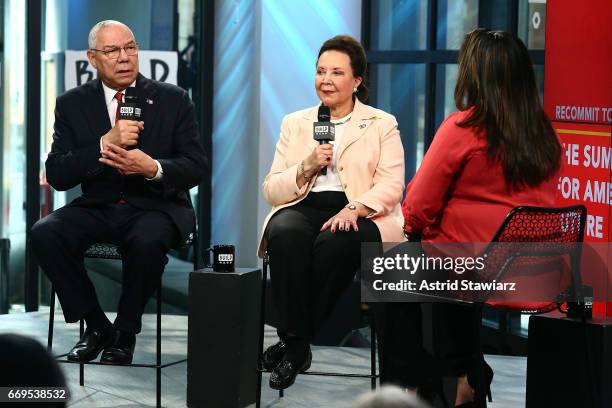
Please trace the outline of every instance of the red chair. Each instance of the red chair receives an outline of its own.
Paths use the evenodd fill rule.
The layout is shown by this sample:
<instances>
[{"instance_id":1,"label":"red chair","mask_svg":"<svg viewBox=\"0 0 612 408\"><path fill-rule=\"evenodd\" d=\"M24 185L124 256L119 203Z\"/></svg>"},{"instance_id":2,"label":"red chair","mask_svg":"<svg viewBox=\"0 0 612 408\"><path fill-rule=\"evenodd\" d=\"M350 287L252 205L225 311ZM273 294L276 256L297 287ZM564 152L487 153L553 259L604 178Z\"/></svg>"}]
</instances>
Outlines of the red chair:
<instances>
[{"instance_id":1,"label":"red chair","mask_svg":"<svg viewBox=\"0 0 612 408\"><path fill-rule=\"evenodd\" d=\"M481 282L504 282L519 281L535 290L530 294L521 293L519 298L493 296L489 293L480 293L471 299L477 305L482 306L483 302L492 308L524 314L542 314L557 309L566 300L576 300L584 305L580 267L582 246L586 217L586 208L581 205L562 208L547 208L523 206L514 208L506 217L491 242L484 251L485 267L472 279ZM584 313L581 319L584 327L585 344L584 348L588 364L588 380L592 385L593 366L589 348L588 333ZM480 372L478 381L483 385L485 372ZM593 389L591 396L595 402L597 390ZM480 331L481 322L477 321L475 325Z\"/></svg>"}]
</instances>

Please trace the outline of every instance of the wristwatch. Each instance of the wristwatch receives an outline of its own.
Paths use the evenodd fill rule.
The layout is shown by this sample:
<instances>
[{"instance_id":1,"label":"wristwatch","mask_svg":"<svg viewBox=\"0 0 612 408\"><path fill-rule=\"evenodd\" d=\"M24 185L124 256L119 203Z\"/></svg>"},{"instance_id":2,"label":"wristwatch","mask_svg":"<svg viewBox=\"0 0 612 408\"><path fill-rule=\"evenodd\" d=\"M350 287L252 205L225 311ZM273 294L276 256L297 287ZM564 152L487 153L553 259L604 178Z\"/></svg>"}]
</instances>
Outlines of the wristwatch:
<instances>
[{"instance_id":1,"label":"wristwatch","mask_svg":"<svg viewBox=\"0 0 612 408\"><path fill-rule=\"evenodd\" d=\"M355 204L350 203L345 206L345 208L346 208L350 210L357 210L357 208Z\"/></svg>"}]
</instances>

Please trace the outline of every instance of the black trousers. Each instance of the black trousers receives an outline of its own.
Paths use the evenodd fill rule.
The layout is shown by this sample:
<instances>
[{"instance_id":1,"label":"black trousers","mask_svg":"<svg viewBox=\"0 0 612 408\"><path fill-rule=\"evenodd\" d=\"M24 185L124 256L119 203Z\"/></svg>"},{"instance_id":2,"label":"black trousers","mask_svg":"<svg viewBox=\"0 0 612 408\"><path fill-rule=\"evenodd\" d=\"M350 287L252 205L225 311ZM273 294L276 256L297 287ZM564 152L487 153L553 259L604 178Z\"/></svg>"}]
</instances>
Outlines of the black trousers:
<instances>
[{"instance_id":1,"label":"black trousers","mask_svg":"<svg viewBox=\"0 0 612 408\"><path fill-rule=\"evenodd\" d=\"M412 388L422 386L443 375L457 377L468 373L482 357L478 355L478 333L475 325L480 323L480 309L475 306L438 301L429 303L413 302L381 302L373 304L377 329L381 376L381 382L395 384L399 386ZM384 255L392 258L396 253L407 254L412 257L419 257L423 253L419 245L411 243L404 246L399 245ZM429 351L424 342L424 327L431 328L432 343ZM423 316L427 307L432 321L423 323ZM438 275L439 280L444 275Z\"/></svg>"},{"instance_id":2,"label":"black trousers","mask_svg":"<svg viewBox=\"0 0 612 408\"><path fill-rule=\"evenodd\" d=\"M84 251L94 242L105 242L118 244L122 259L122 290L118 306L118 311L114 326L118 329L138 334L141 329L141 319L146 303L155 290L168 259L166 253L179 243L179 234L171 219L162 212L141 210L126 203L105 205L100 207L88 207L70 206L59 209L40 220L33 227L31 233L31 243L40 265L55 287L67 322L74 322L100 307L93 284L87 275L83 262Z\"/></svg>"},{"instance_id":3,"label":"black trousers","mask_svg":"<svg viewBox=\"0 0 612 408\"><path fill-rule=\"evenodd\" d=\"M390 302L374 304L378 341L381 375L381 382L395 384L399 386L413 388L428 384L432 380L441 376L459 377L477 368L477 363L483 359L478 350L478 333L475 327L475 322L479 323L480 311L474 305L462 305L446 303ZM431 317L432 349L428 350L423 341L423 317L425 308L429 308Z\"/></svg>"},{"instance_id":4,"label":"black trousers","mask_svg":"<svg viewBox=\"0 0 612 408\"><path fill-rule=\"evenodd\" d=\"M466 374L477 368L479 362L483 359L479 346L480 339L478 327L481 323L481 308L474 304L441 303L433 303L433 330L435 351L440 362L441 370L444 375L458 377Z\"/></svg>"},{"instance_id":5,"label":"black trousers","mask_svg":"<svg viewBox=\"0 0 612 408\"><path fill-rule=\"evenodd\" d=\"M320 228L328 219L340 211L347 203L346 195L341 192L320 192L310 194L298 204L281 210L275 214L269 222L266 231L273 296L278 318L278 332L281 337L289 334L310 340L317 331L321 323L331 312L341 292L349 286L360 264L362 242L381 242L380 234L375 223L369 219L359 218L357 222L359 231L337 231L333 234L329 228L321 233Z\"/></svg>"}]
</instances>

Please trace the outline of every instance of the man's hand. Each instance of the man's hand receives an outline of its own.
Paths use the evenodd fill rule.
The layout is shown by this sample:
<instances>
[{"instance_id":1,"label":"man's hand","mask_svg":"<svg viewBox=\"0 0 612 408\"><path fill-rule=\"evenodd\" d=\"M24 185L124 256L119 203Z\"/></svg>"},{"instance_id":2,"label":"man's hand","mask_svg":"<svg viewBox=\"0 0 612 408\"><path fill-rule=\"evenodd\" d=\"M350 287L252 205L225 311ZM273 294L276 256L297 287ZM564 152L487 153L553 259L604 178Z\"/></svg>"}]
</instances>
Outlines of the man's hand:
<instances>
[{"instance_id":1,"label":"man's hand","mask_svg":"<svg viewBox=\"0 0 612 408\"><path fill-rule=\"evenodd\" d=\"M126 150L109 142L101 153L102 157L98 161L117 169L122 175L141 175L147 178L153 178L157 173L158 168L156 163L150 156L138 149Z\"/></svg>"},{"instance_id":2,"label":"man's hand","mask_svg":"<svg viewBox=\"0 0 612 408\"><path fill-rule=\"evenodd\" d=\"M107 150L107 144L113 144L122 148L134 146L138 143L139 132L141 132L144 128L144 121L121 120L117 120L115 126L106 134L102 138L103 150Z\"/></svg>"}]
</instances>

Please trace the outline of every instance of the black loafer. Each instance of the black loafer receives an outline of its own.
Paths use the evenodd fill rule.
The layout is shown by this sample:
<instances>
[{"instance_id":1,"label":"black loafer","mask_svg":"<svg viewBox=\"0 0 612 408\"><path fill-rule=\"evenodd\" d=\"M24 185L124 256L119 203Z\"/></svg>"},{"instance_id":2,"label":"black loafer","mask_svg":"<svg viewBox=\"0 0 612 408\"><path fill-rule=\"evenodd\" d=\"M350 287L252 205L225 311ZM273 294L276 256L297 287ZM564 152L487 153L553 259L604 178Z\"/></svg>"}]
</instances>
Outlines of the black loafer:
<instances>
[{"instance_id":1,"label":"black loafer","mask_svg":"<svg viewBox=\"0 0 612 408\"><path fill-rule=\"evenodd\" d=\"M100 361L104 364L129 364L132 362L135 345L135 334L118 330L114 330L111 342L105 347Z\"/></svg>"},{"instance_id":2,"label":"black loafer","mask_svg":"<svg viewBox=\"0 0 612 408\"><path fill-rule=\"evenodd\" d=\"M103 330L87 328L81 338L70 351L67 355L67 360L77 362L88 362L97 358L98 355L109 342L111 338L112 331L111 329Z\"/></svg>"},{"instance_id":3,"label":"black loafer","mask_svg":"<svg viewBox=\"0 0 612 408\"><path fill-rule=\"evenodd\" d=\"M280 341L273 345L267 348L263 354L261 363L264 369L268 371L271 371L276 368L283 358L284 357L288 347L288 345L281 339Z\"/></svg>"},{"instance_id":4,"label":"black loafer","mask_svg":"<svg viewBox=\"0 0 612 408\"><path fill-rule=\"evenodd\" d=\"M302 373L306 371L310 368L312 360L312 353L309 346L307 357L300 365L284 358L272 372L269 382L270 387L276 390L283 390L293 385L298 373Z\"/></svg>"}]
</instances>

